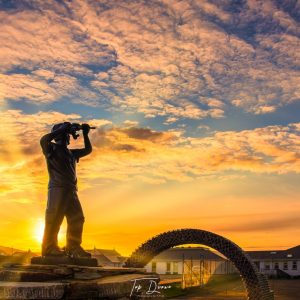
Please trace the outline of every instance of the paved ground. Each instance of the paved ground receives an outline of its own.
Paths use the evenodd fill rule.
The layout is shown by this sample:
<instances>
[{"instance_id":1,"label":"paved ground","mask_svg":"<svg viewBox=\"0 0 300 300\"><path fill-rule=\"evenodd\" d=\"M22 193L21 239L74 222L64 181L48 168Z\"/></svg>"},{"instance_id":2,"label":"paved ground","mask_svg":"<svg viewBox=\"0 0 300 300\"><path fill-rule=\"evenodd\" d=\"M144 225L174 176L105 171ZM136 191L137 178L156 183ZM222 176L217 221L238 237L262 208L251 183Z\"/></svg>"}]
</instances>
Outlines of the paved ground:
<instances>
[{"instance_id":1,"label":"paved ground","mask_svg":"<svg viewBox=\"0 0 300 300\"><path fill-rule=\"evenodd\" d=\"M217 300L246 300L246 297L242 297L229 295L219 296L205 296L190 295L182 297L177 297L173 299L180 300L185 300L189 299L198 300Z\"/></svg>"},{"instance_id":2,"label":"paved ground","mask_svg":"<svg viewBox=\"0 0 300 300\"><path fill-rule=\"evenodd\" d=\"M270 281L270 287L274 290L275 298L275 300L299 300L300 298L300 280L274 280Z\"/></svg>"},{"instance_id":3,"label":"paved ground","mask_svg":"<svg viewBox=\"0 0 300 300\"><path fill-rule=\"evenodd\" d=\"M205 295L195 289L190 292L185 296L174 297L174 299L179 300L185 300L189 299L196 300L231 300L245 300L246 298L245 293L241 282L232 282L228 285L220 286L214 291L210 291ZM274 290L275 300L300 300L300 280L270 280L270 287Z\"/></svg>"}]
</instances>

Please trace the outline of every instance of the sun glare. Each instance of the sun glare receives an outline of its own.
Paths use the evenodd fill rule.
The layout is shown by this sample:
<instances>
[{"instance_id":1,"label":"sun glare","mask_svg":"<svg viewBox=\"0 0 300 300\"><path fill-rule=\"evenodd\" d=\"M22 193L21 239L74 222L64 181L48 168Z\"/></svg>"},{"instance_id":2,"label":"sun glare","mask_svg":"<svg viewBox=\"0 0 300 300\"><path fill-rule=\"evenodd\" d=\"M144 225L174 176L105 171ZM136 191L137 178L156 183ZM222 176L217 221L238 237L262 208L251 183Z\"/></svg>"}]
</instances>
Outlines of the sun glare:
<instances>
[{"instance_id":1,"label":"sun glare","mask_svg":"<svg viewBox=\"0 0 300 300\"><path fill-rule=\"evenodd\" d=\"M35 225L34 234L34 239L40 244L42 243L44 231L45 224L43 219L38 219ZM61 243L63 242L65 238L65 234L66 232L64 224L62 224L61 228L58 235L58 239L59 243Z\"/></svg>"},{"instance_id":2,"label":"sun glare","mask_svg":"<svg viewBox=\"0 0 300 300\"><path fill-rule=\"evenodd\" d=\"M44 221L42 219L38 219L37 224L36 222L34 233L34 237L37 242L42 243L44 230Z\"/></svg>"}]
</instances>

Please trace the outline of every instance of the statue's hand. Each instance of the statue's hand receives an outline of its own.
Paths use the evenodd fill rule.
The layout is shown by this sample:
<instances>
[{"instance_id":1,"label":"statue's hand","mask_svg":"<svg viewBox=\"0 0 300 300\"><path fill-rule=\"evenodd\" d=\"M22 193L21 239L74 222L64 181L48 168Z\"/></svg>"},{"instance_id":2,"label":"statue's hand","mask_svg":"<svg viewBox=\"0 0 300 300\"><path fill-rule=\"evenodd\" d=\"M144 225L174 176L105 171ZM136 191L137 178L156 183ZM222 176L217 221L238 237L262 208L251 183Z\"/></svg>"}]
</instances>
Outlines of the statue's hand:
<instances>
[{"instance_id":1,"label":"statue's hand","mask_svg":"<svg viewBox=\"0 0 300 300\"><path fill-rule=\"evenodd\" d=\"M81 126L82 130L84 134L88 134L90 130L90 128L89 124L83 123Z\"/></svg>"},{"instance_id":2,"label":"statue's hand","mask_svg":"<svg viewBox=\"0 0 300 300\"><path fill-rule=\"evenodd\" d=\"M65 122L63 123L66 129L66 132L69 132L71 128L72 124L69 122Z\"/></svg>"},{"instance_id":3,"label":"statue's hand","mask_svg":"<svg viewBox=\"0 0 300 300\"><path fill-rule=\"evenodd\" d=\"M81 125L78 123L72 123L70 127L70 131L73 132L71 131L75 132L80 130L81 129Z\"/></svg>"}]
</instances>

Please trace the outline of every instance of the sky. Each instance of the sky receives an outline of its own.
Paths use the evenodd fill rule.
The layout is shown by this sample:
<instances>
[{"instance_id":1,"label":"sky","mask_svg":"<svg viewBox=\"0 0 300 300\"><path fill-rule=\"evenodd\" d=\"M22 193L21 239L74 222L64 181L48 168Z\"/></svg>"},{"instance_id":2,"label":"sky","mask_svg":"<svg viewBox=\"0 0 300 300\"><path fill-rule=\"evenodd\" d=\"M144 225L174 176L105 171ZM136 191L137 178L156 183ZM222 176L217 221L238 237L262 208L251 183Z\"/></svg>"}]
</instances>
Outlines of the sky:
<instances>
[{"instance_id":1,"label":"sky","mask_svg":"<svg viewBox=\"0 0 300 300\"><path fill-rule=\"evenodd\" d=\"M300 2L292 0L197 0L137 0L16 1L1 1L0 6L0 96L1 117L0 154L0 245L36 251L40 249L47 195L47 168L39 143L41 136L49 132L53 124L63 122L86 122L98 128L89 134L93 145L93 154L80 160L77 167L80 198L86 219L83 240L84 248L114 248L124 255L128 255L146 240L165 231L183 228L197 228L211 231L229 238L246 250L283 249L300 244L300 175L300 26ZM71 142L71 148L82 147L82 138ZM64 246L65 222L60 233L60 245Z\"/></svg>"}]
</instances>

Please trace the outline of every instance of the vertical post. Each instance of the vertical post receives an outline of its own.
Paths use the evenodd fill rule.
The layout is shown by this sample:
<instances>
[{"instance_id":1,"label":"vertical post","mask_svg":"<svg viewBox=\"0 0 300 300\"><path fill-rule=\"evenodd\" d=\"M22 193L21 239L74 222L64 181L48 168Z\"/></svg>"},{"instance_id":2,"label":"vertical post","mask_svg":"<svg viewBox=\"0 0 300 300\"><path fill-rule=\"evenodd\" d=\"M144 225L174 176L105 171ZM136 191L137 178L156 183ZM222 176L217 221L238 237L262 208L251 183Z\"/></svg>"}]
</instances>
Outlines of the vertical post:
<instances>
[{"instance_id":1,"label":"vertical post","mask_svg":"<svg viewBox=\"0 0 300 300\"><path fill-rule=\"evenodd\" d=\"M199 261L199 286L201 286L201 256L200 254Z\"/></svg>"},{"instance_id":2,"label":"vertical post","mask_svg":"<svg viewBox=\"0 0 300 300\"><path fill-rule=\"evenodd\" d=\"M190 275L190 286L193 286L193 262L192 257L190 258L191 260Z\"/></svg>"},{"instance_id":3,"label":"vertical post","mask_svg":"<svg viewBox=\"0 0 300 300\"><path fill-rule=\"evenodd\" d=\"M199 269L200 275L199 273L200 277L199 275L200 279L199 285L202 286L202 256L200 253L200 258L199 263L200 261Z\"/></svg>"},{"instance_id":4,"label":"vertical post","mask_svg":"<svg viewBox=\"0 0 300 300\"><path fill-rule=\"evenodd\" d=\"M184 274L184 252L182 255L182 281L181 286L184 290L185 286L185 282L184 279L185 281Z\"/></svg>"},{"instance_id":5,"label":"vertical post","mask_svg":"<svg viewBox=\"0 0 300 300\"><path fill-rule=\"evenodd\" d=\"M203 272L202 259L202 255L201 253L199 257L200 259L199 270L200 274L199 276L200 280L199 285L202 286L203 278Z\"/></svg>"}]
</instances>

